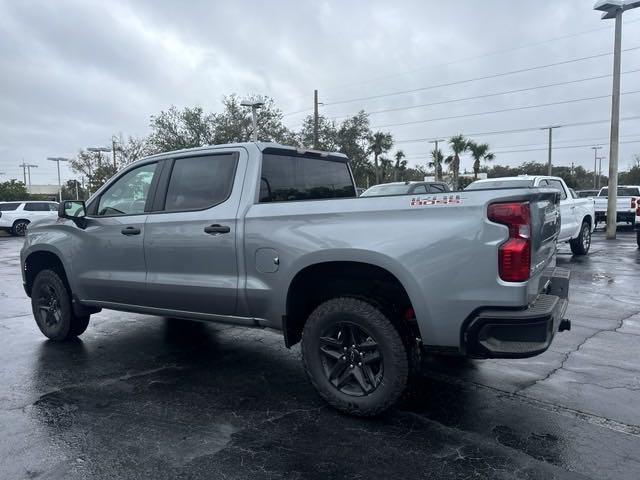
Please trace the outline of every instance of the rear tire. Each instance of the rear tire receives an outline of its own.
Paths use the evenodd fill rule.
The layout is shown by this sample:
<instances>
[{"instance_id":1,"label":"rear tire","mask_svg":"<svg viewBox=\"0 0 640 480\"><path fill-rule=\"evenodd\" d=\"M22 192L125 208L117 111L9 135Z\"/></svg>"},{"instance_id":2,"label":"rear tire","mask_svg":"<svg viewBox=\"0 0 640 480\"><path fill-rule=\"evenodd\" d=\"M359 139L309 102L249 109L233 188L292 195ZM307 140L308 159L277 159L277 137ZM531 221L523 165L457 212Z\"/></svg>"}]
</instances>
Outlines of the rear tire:
<instances>
[{"instance_id":1,"label":"rear tire","mask_svg":"<svg viewBox=\"0 0 640 480\"><path fill-rule=\"evenodd\" d=\"M304 327L302 339L302 355L304 367L312 383L322 398L339 411L362 417L376 416L390 407L403 395L409 375L409 359L408 352L399 332L382 310L367 301L349 297L337 297L322 303L311 313Z\"/></svg>"},{"instance_id":2,"label":"rear tire","mask_svg":"<svg viewBox=\"0 0 640 480\"><path fill-rule=\"evenodd\" d=\"M587 255L590 248L591 242L591 227L588 221L584 220L582 223L578 237L569 241L571 250L574 255Z\"/></svg>"},{"instance_id":3,"label":"rear tire","mask_svg":"<svg viewBox=\"0 0 640 480\"><path fill-rule=\"evenodd\" d=\"M25 236L27 229L28 225L30 222L26 220L19 220L15 222L14 223L12 227L11 232L14 236Z\"/></svg>"},{"instance_id":4,"label":"rear tire","mask_svg":"<svg viewBox=\"0 0 640 480\"><path fill-rule=\"evenodd\" d=\"M89 322L89 315L83 316L75 315L72 306L70 293L57 271L49 270L43 270L37 274L33 284L31 295L32 310L37 324L41 332L48 338L55 341L62 341L79 336L86 330Z\"/></svg>"}]
</instances>

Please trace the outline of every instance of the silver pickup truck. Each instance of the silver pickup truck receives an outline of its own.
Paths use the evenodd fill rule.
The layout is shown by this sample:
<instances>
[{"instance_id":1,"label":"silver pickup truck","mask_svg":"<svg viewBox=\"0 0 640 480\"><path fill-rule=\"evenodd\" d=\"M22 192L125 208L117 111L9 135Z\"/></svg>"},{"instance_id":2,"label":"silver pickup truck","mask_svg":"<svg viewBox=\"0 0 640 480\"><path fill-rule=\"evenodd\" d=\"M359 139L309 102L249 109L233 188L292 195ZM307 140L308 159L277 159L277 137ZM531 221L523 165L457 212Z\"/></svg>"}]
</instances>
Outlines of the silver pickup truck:
<instances>
[{"instance_id":1,"label":"silver pickup truck","mask_svg":"<svg viewBox=\"0 0 640 480\"><path fill-rule=\"evenodd\" d=\"M556 240L560 230L558 190L530 188L382 197L357 197L347 158L342 154L318 152L267 143L245 143L171 152L139 160L116 175L86 202L62 201L58 217L30 224L21 254L22 275L38 327L48 339L64 340L84 333L91 315L102 308L271 329L282 331L287 348L300 342L304 367L321 396L337 409L361 416L377 415L399 399L424 353L454 354L477 358L518 358L536 355L548 349L555 333L571 326L563 317L567 306L569 271L555 267Z\"/></svg>"}]
</instances>

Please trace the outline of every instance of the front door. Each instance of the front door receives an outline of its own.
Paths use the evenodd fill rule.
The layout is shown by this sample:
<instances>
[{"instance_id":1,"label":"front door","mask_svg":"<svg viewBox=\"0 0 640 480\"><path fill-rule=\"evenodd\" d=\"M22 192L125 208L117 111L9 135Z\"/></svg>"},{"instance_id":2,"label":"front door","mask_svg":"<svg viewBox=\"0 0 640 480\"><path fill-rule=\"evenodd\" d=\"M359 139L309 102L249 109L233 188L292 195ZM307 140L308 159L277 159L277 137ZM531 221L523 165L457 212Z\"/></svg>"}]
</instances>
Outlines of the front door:
<instances>
[{"instance_id":1,"label":"front door","mask_svg":"<svg viewBox=\"0 0 640 480\"><path fill-rule=\"evenodd\" d=\"M148 217L145 227L145 253L147 264L147 294L146 301L149 306L163 309L203 314L233 315L236 310L238 275L236 240L238 209L245 163L239 163L240 155L233 152L217 154L202 154L177 158L172 161L158 188L162 201Z\"/></svg>"},{"instance_id":2,"label":"front door","mask_svg":"<svg viewBox=\"0 0 640 480\"><path fill-rule=\"evenodd\" d=\"M143 247L144 231L147 217L146 210L155 176L159 173L160 168L158 162L151 162L126 171L87 206L87 225L85 229L77 229L74 241L72 261L74 270L77 274L77 293L80 299L84 300L133 305L139 305L140 299L144 294L146 279L146 267Z\"/></svg>"}]
</instances>

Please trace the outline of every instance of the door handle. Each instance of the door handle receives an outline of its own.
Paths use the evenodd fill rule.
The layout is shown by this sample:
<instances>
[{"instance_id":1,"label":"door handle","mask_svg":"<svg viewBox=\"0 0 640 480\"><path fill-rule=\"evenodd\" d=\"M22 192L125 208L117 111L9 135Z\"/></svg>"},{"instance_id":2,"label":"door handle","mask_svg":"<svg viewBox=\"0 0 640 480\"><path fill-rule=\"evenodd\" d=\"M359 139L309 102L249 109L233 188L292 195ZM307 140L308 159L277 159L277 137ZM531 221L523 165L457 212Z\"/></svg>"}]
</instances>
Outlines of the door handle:
<instances>
[{"instance_id":1,"label":"door handle","mask_svg":"<svg viewBox=\"0 0 640 480\"><path fill-rule=\"evenodd\" d=\"M121 230L121 233L124 235L130 236L131 235L137 235L141 233L141 230L138 228L129 226Z\"/></svg>"},{"instance_id":2,"label":"door handle","mask_svg":"<svg viewBox=\"0 0 640 480\"><path fill-rule=\"evenodd\" d=\"M208 234L218 234L229 233L230 231L230 227L225 225L214 224L204 228L204 232Z\"/></svg>"}]
</instances>

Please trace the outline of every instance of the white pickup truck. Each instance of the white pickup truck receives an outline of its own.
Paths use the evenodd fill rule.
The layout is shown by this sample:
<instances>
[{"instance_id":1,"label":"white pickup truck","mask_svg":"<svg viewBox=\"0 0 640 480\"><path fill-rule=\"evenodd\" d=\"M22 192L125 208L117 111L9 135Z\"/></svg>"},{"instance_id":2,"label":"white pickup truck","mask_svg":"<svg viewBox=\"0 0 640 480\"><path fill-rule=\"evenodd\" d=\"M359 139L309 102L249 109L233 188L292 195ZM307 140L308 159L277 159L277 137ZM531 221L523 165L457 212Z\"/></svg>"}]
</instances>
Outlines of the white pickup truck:
<instances>
[{"instance_id":1,"label":"white pickup truck","mask_svg":"<svg viewBox=\"0 0 640 480\"><path fill-rule=\"evenodd\" d=\"M557 189L561 194L560 208L561 220L561 230L557 242L568 242L574 255L587 255L591 242L591 236L596 224L596 215L593 198L578 198L574 191L569 189L562 178L550 176L533 176L523 175L515 177L509 177L493 178L475 181L465 188L465 190L516 188L528 187L533 188L540 187Z\"/></svg>"},{"instance_id":2,"label":"white pickup truck","mask_svg":"<svg viewBox=\"0 0 640 480\"><path fill-rule=\"evenodd\" d=\"M636 211L638 206L640 206L640 186L634 185L622 185L617 188L616 214L617 222L625 222L632 225L636 225ZM608 187L602 187L595 199L596 225L601 222L606 222L606 218L608 197Z\"/></svg>"}]
</instances>

